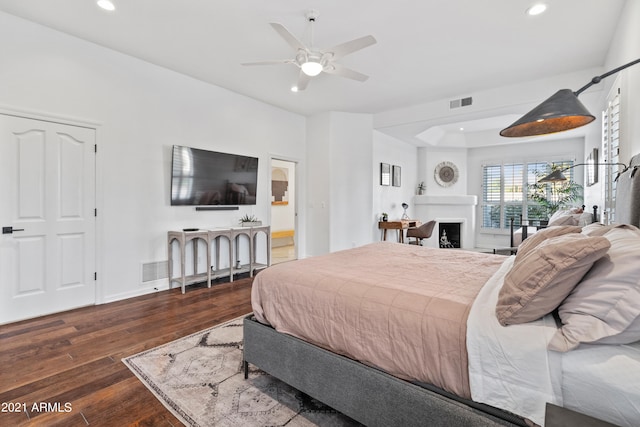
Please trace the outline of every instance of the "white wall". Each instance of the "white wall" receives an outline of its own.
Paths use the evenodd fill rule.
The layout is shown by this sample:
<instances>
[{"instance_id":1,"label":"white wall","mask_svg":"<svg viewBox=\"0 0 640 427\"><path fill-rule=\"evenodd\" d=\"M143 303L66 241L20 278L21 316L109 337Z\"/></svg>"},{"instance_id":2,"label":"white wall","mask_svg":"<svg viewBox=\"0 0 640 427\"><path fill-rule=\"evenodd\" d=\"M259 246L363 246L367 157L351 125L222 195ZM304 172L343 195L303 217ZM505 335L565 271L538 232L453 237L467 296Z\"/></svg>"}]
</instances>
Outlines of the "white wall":
<instances>
[{"instance_id":1,"label":"white wall","mask_svg":"<svg viewBox=\"0 0 640 427\"><path fill-rule=\"evenodd\" d=\"M418 151L418 181L424 182L426 187L424 194L432 196L435 195L464 195L468 194L467 189L468 169L467 164L467 148L451 148L421 147ZM458 168L459 176L457 182L447 187L443 187L436 182L434 172L438 164L445 161L453 163Z\"/></svg>"},{"instance_id":2,"label":"white wall","mask_svg":"<svg viewBox=\"0 0 640 427\"><path fill-rule=\"evenodd\" d=\"M330 252L330 239L329 230L330 226L329 203L331 196L331 189L327 177L331 169L329 145L331 141L330 129L331 119L330 113L324 113L307 118L306 138L307 144L307 161L306 180L307 184L305 191L308 202L304 206L307 212L306 238L308 242L305 256L321 255ZM302 253L298 257L305 257Z\"/></svg>"},{"instance_id":3,"label":"white wall","mask_svg":"<svg viewBox=\"0 0 640 427\"><path fill-rule=\"evenodd\" d=\"M640 153L640 64L637 64L620 72L621 80L621 128L620 133L621 137L620 158L622 162L627 163L632 156ZM621 15L617 30L608 53L606 64L607 71L640 58L640 27L638 23L640 19L640 1L634 0L628 0ZM613 76L604 80L602 84L608 89L613 85L615 80Z\"/></svg>"},{"instance_id":4,"label":"white wall","mask_svg":"<svg viewBox=\"0 0 640 427\"><path fill-rule=\"evenodd\" d=\"M370 225L366 221L371 218L372 196L372 189L370 180L373 154L372 129L372 116L367 114L356 114L332 112L330 130L331 137L329 149L330 153L330 167L328 171L330 186L330 252L363 245L371 242Z\"/></svg>"},{"instance_id":5,"label":"white wall","mask_svg":"<svg viewBox=\"0 0 640 427\"><path fill-rule=\"evenodd\" d=\"M309 166L307 179L308 209L307 235L309 256L318 255L362 245L371 241L368 218L371 219L372 193L370 182L372 155L372 120L371 115L329 112L307 118L307 158Z\"/></svg>"},{"instance_id":6,"label":"white wall","mask_svg":"<svg viewBox=\"0 0 640 427\"><path fill-rule=\"evenodd\" d=\"M601 90L596 103L589 107L590 111L596 116L597 121L587 127L590 131L585 137L585 153L589 153L594 148L598 148L601 160L602 153L601 113L606 106L607 96L620 87L621 91L620 161L627 164L632 156L640 153L640 120L636 119L640 116L640 64L637 64L605 79L598 86ZM609 71L634 60L640 58L640 28L637 24L640 19L640 1L627 1L623 11L608 53L605 66L603 72ZM590 209L594 203L599 205L601 214L604 198L603 181L601 177L596 184L585 188L585 200ZM602 177L606 167L601 166L599 171Z\"/></svg>"},{"instance_id":7,"label":"white wall","mask_svg":"<svg viewBox=\"0 0 640 427\"><path fill-rule=\"evenodd\" d=\"M308 193L308 215L307 232L309 255L318 255L369 243L381 239L377 223L382 212L388 212L391 218L400 218L403 212L401 204L405 202L410 203L416 187L416 147L372 130L372 115L331 112L316 115L308 119L307 125ZM400 166L402 171L402 186L379 186L379 165L382 162Z\"/></svg>"},{"instance_id":8,"label":"white wall","mask_svg":"<svg viewBox=\"0 0 640 427\"><path fill-rule=\"evenodd\" d=\"M99 302L125 298L152 290L159 283L141 284L141 263L167 259L166 232L174 229L236 225L239 217L248 212L262 219L268 218L270 177L268 153L287 153L288 157L305 159L305 121L303 117L92 44L0 12L0 48L3 64L0 68L0 100L2 107L98 122L97 188L98 204L98 274ZM196 212L193 207L170 207L169 202L171 146L177 144L260 157L257 205L230 212ZM298 220L303 224L305 220L303 212Z\"/></svg>"},{"instance_id":9,"label":"white wall","mask_svg":"<svg viewBox=\"0 0 640 427\"><path fill-rule=\"evenodd\" d=\"M422 219L414 217L415 208L411 202L420 181L417 176L417 155L418 149L414 146L377 131L373 131L373 157L371 181L373 192L373 206L372 213L367 218L371 220L371 231L374 241L381 240L381 233L377 225L379 219L383 212L389 213L389 220L399 219L404 211L401 205L405 202L410 205L406 213L413 219ZM380 163L384 163L401 166L402 174L401 187L387 186L380 185ZM387 237L390 241L393 237L391 232Z\"/></svg>"}]
</instances>

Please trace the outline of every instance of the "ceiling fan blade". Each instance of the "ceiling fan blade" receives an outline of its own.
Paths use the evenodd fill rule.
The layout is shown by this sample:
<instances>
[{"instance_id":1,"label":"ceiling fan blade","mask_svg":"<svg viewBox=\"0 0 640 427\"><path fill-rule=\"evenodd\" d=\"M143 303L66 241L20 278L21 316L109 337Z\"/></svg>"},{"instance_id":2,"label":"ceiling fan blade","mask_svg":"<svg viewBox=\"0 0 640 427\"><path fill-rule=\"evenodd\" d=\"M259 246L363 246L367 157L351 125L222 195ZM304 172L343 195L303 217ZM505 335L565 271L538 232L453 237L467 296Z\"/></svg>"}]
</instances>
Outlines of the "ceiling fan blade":
<instances>
[{"instance_id":1,"label":"ceiling fan blade","mask_svg":"<svg viewBox=\"0 0 640 427\"><path fill-rule=\"evenodd\" d=\"M301 91L306 89L311 79L311 77L306 74L300 70L300 71L296 88L297 88L297 91Z\"/></svg>"},{"instance_id":2,"label":"ceiling fan blade","mask_svg":"<svg viewBox=\"0 0 640 427\"><path fill-rule=\"evenodd\" d=\"M370 35L355 39L332 47L334 48L323 50L328 53L333 53L333 59L336 60L341 58L346 55L365 48L374 44L378 42L373 36Z\"/></svg>"},{"instance_id":3,"label":"ceiling fan blade","mask_svg":"<svg viewBox=\"0 0 640 427\"><path fill-rule=\"evenodd\" d=\"M339 76L363 82L365 81L370 77L366 75L353 70L338 64L332 63L327 66L323 71L328 74L338 75Z\"/></svg>"},{"instance_id":4,"label":"ceiling fan blade","mask_svg":"<svg viewBox=\"0 0 640 427\"><path fill-rule=\"evenodd\" d=\"M299 49L308 50L294 35L281 24L277 23L269 23L279 35L287 41L287 43L297 51Z\"/></svg>"},{"instance_id":5,"label":"ceiling fan blade","mask_svg":"<svg viewBox=\"0 0 640 427\"><path fill-rule=\"evenodd\" d=\"M241 63L241 65L245 66L266 65L272 65L289 64L293 64L296 62L290 59L286 59L284 60L271 60L259 61L255 62Z\"/></svg>"}]
</instances>

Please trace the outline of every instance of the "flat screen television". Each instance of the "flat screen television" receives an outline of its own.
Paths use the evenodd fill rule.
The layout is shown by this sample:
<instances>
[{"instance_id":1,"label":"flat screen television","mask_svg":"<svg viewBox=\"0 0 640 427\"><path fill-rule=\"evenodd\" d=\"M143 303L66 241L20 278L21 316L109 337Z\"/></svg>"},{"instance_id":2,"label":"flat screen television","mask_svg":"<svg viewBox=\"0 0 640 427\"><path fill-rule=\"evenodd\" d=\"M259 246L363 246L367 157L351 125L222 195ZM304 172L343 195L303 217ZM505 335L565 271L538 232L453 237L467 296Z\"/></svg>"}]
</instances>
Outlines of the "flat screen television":
<instances>
[{"instance_id":1,"label":"flat screen television","mask_svg":"<svg viewBox=\"0 0 640 427\"><path fill-rule=\"evenodd\" d=\"M258 158L205 150L182 146L174 145L172 157L171 205L184 205L205 206L218 205L222 206L237 205L255 205L258 173Z\"/></svg>"}]
</instances>

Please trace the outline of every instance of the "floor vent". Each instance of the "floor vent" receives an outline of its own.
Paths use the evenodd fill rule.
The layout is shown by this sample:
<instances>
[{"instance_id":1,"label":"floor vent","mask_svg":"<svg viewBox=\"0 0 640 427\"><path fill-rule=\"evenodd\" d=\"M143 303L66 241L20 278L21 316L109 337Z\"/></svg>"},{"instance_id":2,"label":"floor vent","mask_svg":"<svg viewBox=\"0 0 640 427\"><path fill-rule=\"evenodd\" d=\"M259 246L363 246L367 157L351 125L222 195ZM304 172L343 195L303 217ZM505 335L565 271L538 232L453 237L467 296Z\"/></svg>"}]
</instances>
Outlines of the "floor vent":
<instances>
[{"instance_id":1,"label":"floor vent","mask_svg":"<svg viewBox=\"0 0 640 427\"><path fill-rule=\"evenodd\" d=\"M472 105L472 97L467 97L465 98L453 100L450 101L450 109L458 108Z\"/></svg>"},{"instance_id":2,"label":"floor vent","mask_svg":"<svg viewBox=\"0 0 640 427\"><path fill-rule=\"evenodd\" d=\"M150 262L142 264L142 282L149 282L168 278L168 261L158 261L156 262Z\"/></svg>"}]
</instances>

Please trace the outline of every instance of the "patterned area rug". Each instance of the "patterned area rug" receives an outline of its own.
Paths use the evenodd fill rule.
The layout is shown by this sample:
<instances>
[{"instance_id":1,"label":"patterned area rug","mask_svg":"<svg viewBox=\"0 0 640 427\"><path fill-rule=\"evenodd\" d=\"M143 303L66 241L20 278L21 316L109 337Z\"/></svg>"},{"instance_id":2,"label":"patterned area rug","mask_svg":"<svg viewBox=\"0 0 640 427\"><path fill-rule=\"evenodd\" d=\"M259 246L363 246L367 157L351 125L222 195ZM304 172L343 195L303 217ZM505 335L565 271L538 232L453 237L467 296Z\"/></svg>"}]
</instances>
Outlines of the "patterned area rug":
<instances>
[{"instance_id":1,"label":"patterned area rug","mask_svg":"<svg viewBox=\"0 0 640 427\"><path fill-rule=\"evenodd\" d=\"M122 360L171 412L188 426L357 426L356 422L254 367L250 370L249 379L245 381L242 369L242 321L245 315L231 321L127 358Z\"/></svg>"}]
</instances>

